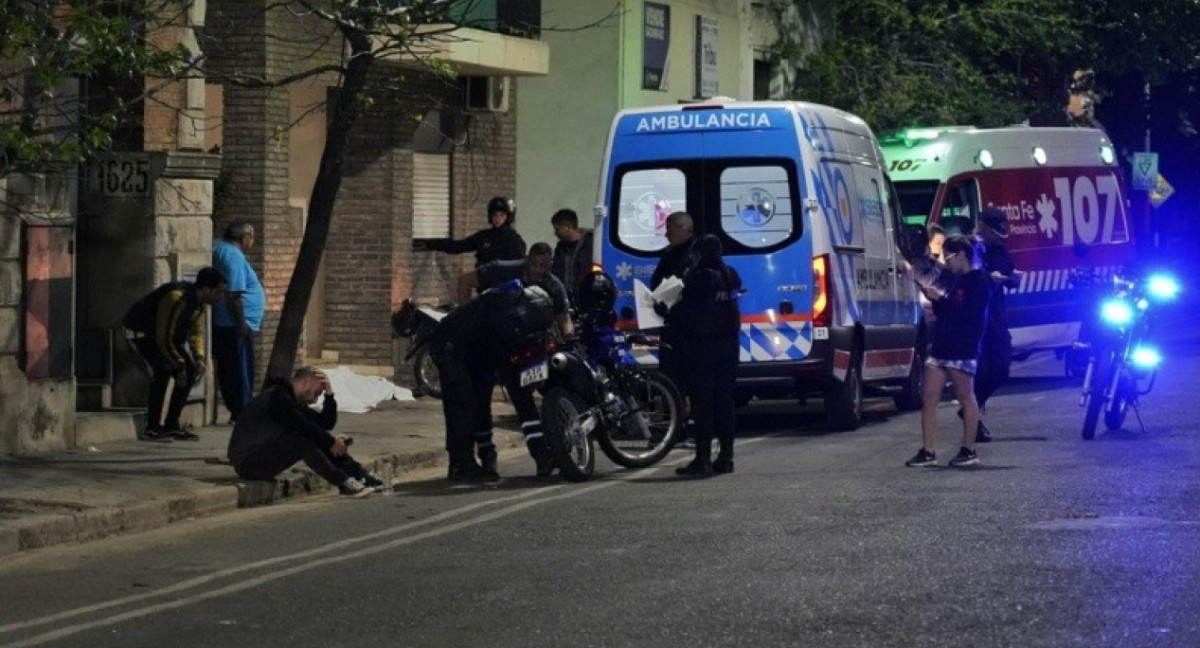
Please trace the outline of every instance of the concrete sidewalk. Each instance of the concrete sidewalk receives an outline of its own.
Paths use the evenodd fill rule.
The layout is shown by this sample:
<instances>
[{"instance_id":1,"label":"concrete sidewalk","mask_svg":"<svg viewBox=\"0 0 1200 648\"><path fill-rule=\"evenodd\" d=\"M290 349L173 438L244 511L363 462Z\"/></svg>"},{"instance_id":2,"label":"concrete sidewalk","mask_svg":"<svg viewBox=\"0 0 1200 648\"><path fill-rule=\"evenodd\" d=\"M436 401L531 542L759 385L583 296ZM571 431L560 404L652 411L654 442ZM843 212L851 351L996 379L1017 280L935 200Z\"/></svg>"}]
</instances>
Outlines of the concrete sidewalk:
<instances>
[{"instance_id":1,"label":"concrete sidewalk","mask_svg":"<svg viewBox=\"0 0 1200 648\"><path fill-rule=\"evenodd\" d=\"M224 461L231 425L198 428L200 441L163 443L118 440L98 446L34 457L0 456L0 558L24 550L148 530L195 518L332 490L331 486L300 463L273 482L241 481ZM407 471L446 465L442 403L434 398L415 401L388 401L368 414L340 413L336 431L353 436L352 455L385 481L391 482ZM495 402L496 444L502 453L526 451L523 444L510 404Z\"/></svg>"}]
</instances>

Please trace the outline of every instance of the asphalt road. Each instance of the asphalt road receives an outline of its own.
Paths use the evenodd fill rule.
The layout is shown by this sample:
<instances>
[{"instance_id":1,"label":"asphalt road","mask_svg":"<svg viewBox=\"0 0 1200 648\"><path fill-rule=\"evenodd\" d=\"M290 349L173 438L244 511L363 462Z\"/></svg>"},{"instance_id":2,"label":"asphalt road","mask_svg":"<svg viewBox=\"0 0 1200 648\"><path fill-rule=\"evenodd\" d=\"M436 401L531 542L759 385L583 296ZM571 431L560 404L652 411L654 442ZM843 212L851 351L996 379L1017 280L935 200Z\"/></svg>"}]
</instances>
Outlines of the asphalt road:
<instances>
[{"instance_id":1,"label":"asphalt road","mask_svg":"<svg viewBox=\"0 0 1200 648\"><path fill-rule=\"evenodd\" d=\"M1144 434L1132 416L1125 430L1082 442L1075 387L1049 355L1018 365L1014 379L989 408L995 443L979 446L982 465L973 469L908 469L902 463L918 448L918 416L894 413L887 401L874 402L867 426L853 433L828 432L818 411L785 403L752 406L743 412L736 474L699 481L679 480L671 470L687 457L678 451L662 466L639 472L602 465L600 477L583 485L510 476L497 487L450 487L435 474L405 484L393 495L361 501L320 498L139 535L22 555L0 567L0 646L489 646L865 646L1171 647L1200 645L1200 405L1194 386L1200 367L1200 348L1193 339L1174 343L1155 391L1143 399ZM955 404L943 403L942 464L956 451ZM507 475L531 474L530 461L501 465Z\"/></svg>"}]
</instances>

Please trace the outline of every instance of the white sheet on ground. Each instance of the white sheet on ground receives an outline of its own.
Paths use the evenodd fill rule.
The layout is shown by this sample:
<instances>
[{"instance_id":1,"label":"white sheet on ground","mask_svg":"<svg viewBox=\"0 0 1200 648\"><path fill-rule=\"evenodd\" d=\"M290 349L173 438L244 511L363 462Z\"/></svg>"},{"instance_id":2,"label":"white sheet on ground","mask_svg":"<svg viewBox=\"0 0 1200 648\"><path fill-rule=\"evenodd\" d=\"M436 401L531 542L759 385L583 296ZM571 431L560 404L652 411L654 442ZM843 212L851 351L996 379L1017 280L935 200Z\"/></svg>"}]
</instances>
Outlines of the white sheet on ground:
<instances>
[{"instance_id":1,"label":"white sheet on ground","mask_svg":"<svg viewBox=\"0 0 1200 648\"><path fill-rule=\"evenodd\" d=\"M373 409L382 401L394 399L408 401L415 400L411 391L379 376L367 376L356 374L348 366L339 366L324 370L329 379L337 400L339 412L364 413ZM320 408L323 402L323 397L313 406Z\"/></svg>"}]
</instances>

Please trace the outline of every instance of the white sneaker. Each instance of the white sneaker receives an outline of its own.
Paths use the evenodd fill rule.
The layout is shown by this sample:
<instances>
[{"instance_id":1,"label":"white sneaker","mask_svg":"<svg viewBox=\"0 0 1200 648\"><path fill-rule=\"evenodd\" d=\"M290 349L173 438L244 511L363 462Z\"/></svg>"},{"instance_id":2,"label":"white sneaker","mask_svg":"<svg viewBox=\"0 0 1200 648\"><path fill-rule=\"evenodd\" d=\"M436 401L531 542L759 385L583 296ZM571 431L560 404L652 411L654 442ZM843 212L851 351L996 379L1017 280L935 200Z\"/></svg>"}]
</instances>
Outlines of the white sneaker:
<instances>
[{"instance_id":1,"label":"white sneaker","mask_svg":"<svg viewBox=\"0 0 1200 648\"><path fill-rule=\"evenodd\" d=\"M363 498L371 496L376 490L368 488L360 481L354 478L349 477L338 487L340 495L355 498Z\"/></svg>"}]
</instances>

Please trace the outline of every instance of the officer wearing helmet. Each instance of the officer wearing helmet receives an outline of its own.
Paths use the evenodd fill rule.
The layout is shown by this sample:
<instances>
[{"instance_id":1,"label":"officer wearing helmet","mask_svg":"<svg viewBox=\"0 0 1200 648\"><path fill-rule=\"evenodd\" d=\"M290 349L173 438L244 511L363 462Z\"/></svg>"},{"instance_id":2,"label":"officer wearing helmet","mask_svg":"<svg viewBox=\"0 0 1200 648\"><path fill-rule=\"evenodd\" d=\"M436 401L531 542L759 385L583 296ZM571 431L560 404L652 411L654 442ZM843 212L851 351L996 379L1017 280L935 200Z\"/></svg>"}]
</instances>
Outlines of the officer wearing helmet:
<instances>
[{"instance_id":1,"label":"officer wearing helmet","mask_svg":"<svg viewBox=\"0 0 1200 648\"><path fill-rule=\"evenodd\" d=\"M476 257L475 267L499 260L523 260L526 253L526 243L513 226L515 211L511 199L497 196L488 201L487 211L490 227L478 231L464 239L433 239L414 241L414 250L432 250L455 254L466 252L474 252Z\"/></svg>"}]
</instances>

